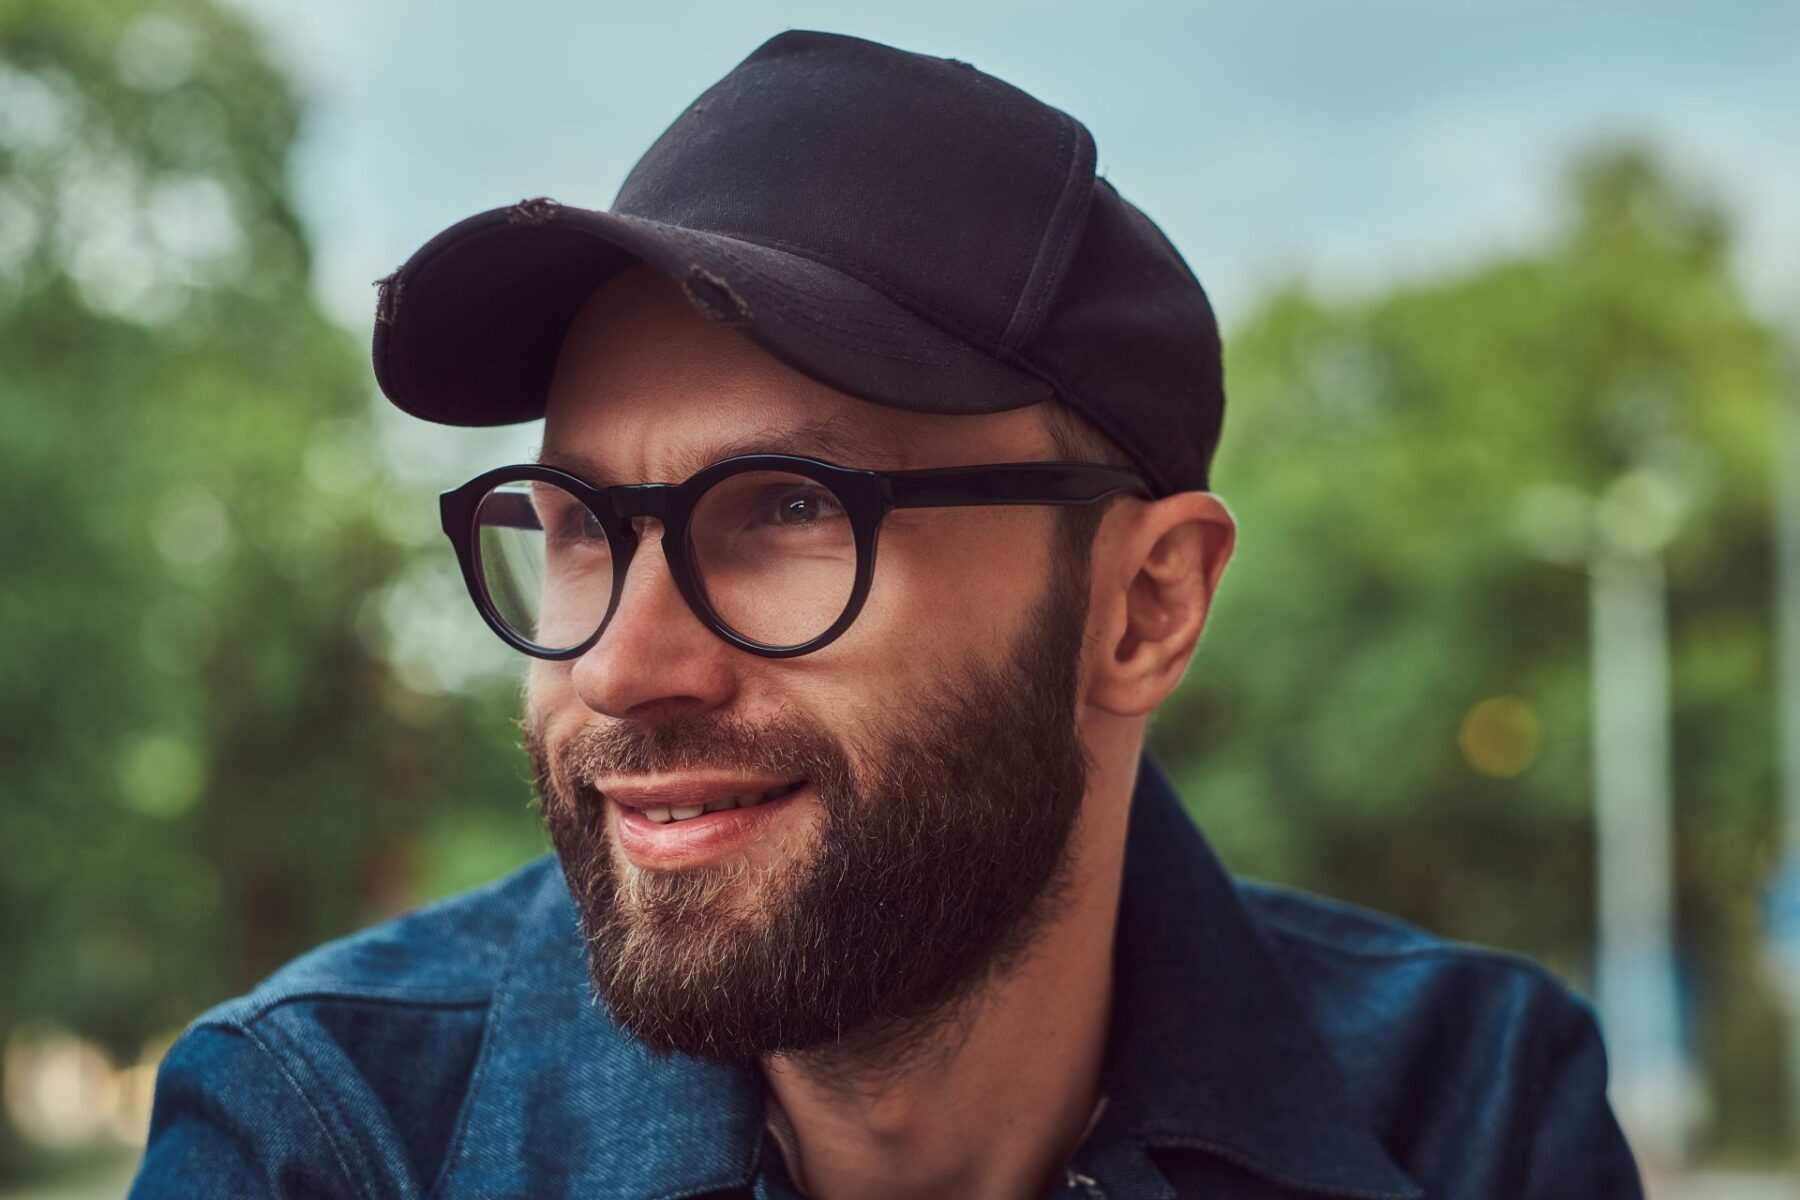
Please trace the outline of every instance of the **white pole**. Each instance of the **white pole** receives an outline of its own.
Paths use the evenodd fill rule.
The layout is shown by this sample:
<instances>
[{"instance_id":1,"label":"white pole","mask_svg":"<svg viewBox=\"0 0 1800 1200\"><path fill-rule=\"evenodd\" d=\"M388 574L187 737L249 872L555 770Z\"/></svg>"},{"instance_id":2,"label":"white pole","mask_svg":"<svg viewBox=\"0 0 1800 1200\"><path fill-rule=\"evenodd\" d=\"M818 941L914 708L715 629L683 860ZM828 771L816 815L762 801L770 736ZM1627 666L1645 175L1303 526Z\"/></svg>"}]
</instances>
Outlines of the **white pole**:
<instances>
[{"instance_id":1,"label":"white pole","mask_svg":"<svg viewBox=\"0 0 1800 1200\"><path fill-rule=\"evenodd\" d=\"M1800 862L1800 342L1789 342L1787 359L1788 377L1777 407L1773 467L1775 479L1773 498L1775 546L1774 604L1777 647L1777 746L1785 866L1791 873ZM1795 1115L1796 1144L1800 1146L1800 963L1796 962L1795 945L1772 945L1777 969L1783 973L1788 1011L1788 1107Z\"/></svg>"},{"instance_id":2,"label":"white pole","mask_svg":"<svg viewBox=\"0 0 1800 1200\"><path fill-rule=\"evenodd\" d=\"M1611 1062L1613 1104L1639 1156L1651 1167L1676 1167L1685 1157L1690 1085L1682 1048L1673 938L1668 652L1663 571L1659 555L1603 545L1590 563L1592 684L1598 892L1598 999Z\"/></svg>"},{"instance_id":3,"label":"white pole","mask_svg":"<svg viewBox=\"0 0 1800 1200\"><path fill-rule=\"evenodd\" d=\"M1787 393L1778 404L1776 443L1773 465L1775 480L1773 500L1777 566L1775 576L1775 621L1778 643L1778 744L1785 843L1790 852L1800 852L1800 344L1790 348Z\"/></svg>"}]
</instances>

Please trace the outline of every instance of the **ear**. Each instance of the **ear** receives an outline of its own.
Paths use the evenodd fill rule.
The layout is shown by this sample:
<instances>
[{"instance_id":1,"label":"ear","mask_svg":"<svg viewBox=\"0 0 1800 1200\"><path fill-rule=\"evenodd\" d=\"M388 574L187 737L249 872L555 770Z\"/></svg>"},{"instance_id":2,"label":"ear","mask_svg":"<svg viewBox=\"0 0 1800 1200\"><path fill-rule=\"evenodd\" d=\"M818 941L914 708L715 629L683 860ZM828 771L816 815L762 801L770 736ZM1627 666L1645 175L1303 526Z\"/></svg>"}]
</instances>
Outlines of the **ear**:
<instances>
[{"instance_id":1,"label":"ear","mask_svg":"<svg viewBox=\"0 0 1800 1200\"><path fill-rule=\"evenodd\" d=\"M1181 492L1158 500L1119 504L1107 520L1119 519L1121 524L1104 532L1104 542L1096 546L1092 611L1097 639L1087 693L1088 702L1116 716L1135 717L1149 713L1176 688L1203 629L1218 584L1235 545L1235 522L1222 501L1211 492Z\"/></svg>"}]
</instances>

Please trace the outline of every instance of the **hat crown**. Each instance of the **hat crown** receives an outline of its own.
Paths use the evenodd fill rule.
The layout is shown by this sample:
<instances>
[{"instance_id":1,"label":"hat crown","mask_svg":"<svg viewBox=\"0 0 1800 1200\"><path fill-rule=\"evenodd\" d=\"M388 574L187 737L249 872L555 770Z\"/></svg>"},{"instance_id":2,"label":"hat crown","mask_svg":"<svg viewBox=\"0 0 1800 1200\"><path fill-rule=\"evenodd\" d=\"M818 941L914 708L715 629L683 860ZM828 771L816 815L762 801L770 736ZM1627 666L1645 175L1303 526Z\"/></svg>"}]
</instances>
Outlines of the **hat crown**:
<instances>
[{"instance_id":1,"label":"hat crown","mask_svg":"<svg viewBox=\"0 0 1800 1200\"><path fill-rule=\"evenodd\" d=\"M684 111L641 158L613 202L615 213L725 235L790 251L845 272L966 339L1003 351L1018 348L1038 332L1074 253L1093 191L1094 145L1086 128L1066 114L968 65L835 34L791 30L767 41Z\"/></svg>"}]
</instances>

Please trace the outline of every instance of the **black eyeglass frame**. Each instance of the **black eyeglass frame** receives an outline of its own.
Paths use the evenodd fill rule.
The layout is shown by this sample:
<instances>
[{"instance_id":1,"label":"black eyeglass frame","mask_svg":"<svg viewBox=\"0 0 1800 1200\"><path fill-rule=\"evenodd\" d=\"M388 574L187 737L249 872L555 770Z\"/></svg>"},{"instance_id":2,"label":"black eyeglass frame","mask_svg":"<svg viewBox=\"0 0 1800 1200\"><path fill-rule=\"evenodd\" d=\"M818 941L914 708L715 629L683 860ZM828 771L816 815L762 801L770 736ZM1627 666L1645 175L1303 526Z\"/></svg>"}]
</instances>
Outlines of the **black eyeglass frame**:
<instances>
[{"instance_id":1,"label":"black eyeglass frame","mask_svg":"<svg viewBox=\"0 0 1800 1200\"><path fill-rule=\"evenodd\" d=\"M713 462L680 483L648 483L596 487L560 468L535 463L496 467L439 496L441 523L455 550L470 594L485 622L511 647L533 657L554 661L576 658L594 646L614 616L639 539L631 524L638 517L654 518L663 526L662 551L679 593L703 624L733 646L769 658L789 658L816 651L840 637L858 617L872 585L879 528L887 513L897 508L1026 505L1070 506L1092 503L1124 491L1153 495L1138 473L1102 464L1064 461L1022 462L904 471L879 471L844 467L812 458L779 454L749 454ZM691 564L688 524L697 503L710 488L733 475L770 470L801 476L823 485L839 500L850 522L858 561L851 592L841 615L819 635L793 646L775 646L748 639L731 628L713 608ZM586 506L605 532L613 563L612 588L605 611L592 634L575 646L553 650L531 643L512 630L495 609L481 574L476 518L484 497L499 483L542 481L561 487Z\"/></svg>"}]
</instances>

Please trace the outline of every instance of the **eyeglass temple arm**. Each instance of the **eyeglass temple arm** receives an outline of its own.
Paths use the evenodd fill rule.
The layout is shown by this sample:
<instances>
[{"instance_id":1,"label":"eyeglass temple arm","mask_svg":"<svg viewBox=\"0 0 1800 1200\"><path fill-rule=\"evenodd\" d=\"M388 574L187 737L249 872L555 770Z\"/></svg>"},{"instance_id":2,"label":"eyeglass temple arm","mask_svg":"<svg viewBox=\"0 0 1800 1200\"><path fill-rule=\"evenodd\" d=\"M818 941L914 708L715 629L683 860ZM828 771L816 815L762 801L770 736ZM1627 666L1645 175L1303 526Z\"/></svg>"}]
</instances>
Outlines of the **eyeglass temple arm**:
<instances>
[{"instance_id":1,"label":"eyeglass temple arm","mask_svg":"<svg viewBox=\"0 0 1800 1200\"><path fill-rule=\"evenodd\" d=\"M1088 503L1122 491L1135 491L1149 497L1150 489L1136 472L1097 464L1053 462L895 472L885 474L886 498L892 507L938 507L992 505L1071 505Z\"/></svg>"}]
</instances>

